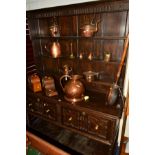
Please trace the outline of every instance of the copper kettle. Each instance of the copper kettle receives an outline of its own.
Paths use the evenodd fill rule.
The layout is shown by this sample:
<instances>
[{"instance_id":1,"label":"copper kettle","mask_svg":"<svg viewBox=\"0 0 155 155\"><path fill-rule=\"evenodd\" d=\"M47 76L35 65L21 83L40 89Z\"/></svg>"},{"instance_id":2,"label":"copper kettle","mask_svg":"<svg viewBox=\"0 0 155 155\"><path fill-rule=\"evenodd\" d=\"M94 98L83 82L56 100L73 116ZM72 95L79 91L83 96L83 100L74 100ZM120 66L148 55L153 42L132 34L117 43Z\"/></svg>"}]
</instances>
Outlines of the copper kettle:
<instances>
[{"instance_id":1,"label":"copper kettle","mask_svg":"<svg viewBox=\"0 0 155 155\"><path fill-rule=\"evenodd\" d=\"M56 17L53 18L53 23L52 24L49 28L50 34L52 37L59 37L60 35L60 29L58 24L57 21Z\"/></svg>"},{"instance_id":2,"label":"copper kettle","mask_svg":"<svg viewBox=\"0 0 155 155\"><path fill-rule=\"evenodd\" d=\"M59 37L60 35L59 26L55 24L51 26L50 26L49 30L50 28L50 33L52 37Z\"/></svg>"},{"instance_id":3,"label":"copper kettle","mask_svg":"<svg viewBox=\"0 0 155 155\"><path fill-rule=\"evenodd\" d=\"M45 49L49 52L50 52L50 53L53 58L57 58L60 57L61 53L61 50L59 42L52 42L54 43L47 45L49 46L45 45Z\"/></svg>"},{"instance_id":4,"label":"copper kettle","mask_svg":"<svg viewBox=\"0 0 155 155\"><path fill-rule=\"evenodd\" d=\"M91 37L95 34L94 33L98 31L98 24L101 20L96 21L96 22L97 23L93 22L93 19L90 24L87 24L83 26L80 28L82 33L82 36L87 37Z\"/></svg>"},{"instance_id":5,"label":"copper kettle","mask_svg":"<svg viewBox=\"0 0 155 155\"><path fill-rule=\"evenodd\" d=\"M66 100L73 103L82 101L84 99L84 95L85 89L83 84L80 80L81 77L82 79L82 76L78 75L71 75L73 76L65 75L70 79L65 85L64 87L62 84L63 75L60 79L60 84L65 95L64 96L65 100Z\"/></svg>"}]
</instances>

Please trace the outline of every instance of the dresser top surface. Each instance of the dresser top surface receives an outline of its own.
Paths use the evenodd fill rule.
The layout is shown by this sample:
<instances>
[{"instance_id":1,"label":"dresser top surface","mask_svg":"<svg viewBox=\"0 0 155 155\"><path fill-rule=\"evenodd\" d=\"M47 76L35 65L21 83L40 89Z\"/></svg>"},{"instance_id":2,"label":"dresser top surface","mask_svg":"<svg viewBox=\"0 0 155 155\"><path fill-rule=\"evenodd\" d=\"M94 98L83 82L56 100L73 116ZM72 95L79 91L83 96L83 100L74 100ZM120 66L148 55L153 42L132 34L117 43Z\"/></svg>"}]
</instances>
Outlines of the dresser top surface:
<instances>
[{"instance_id":1,"label":"dresser top surface","mask_svg":"<svg viewBox=\"0 0 155 155\"><path fill-rule=\"evenodd\" d=\"M51 103L49 102L54 103L63 104L63 106L66 106L71 108L78 109L82 111L86 111L92 113L99 113L97 114L102 115L104 114L106 116L116 118L121 117L122 109L122 107L118 108L117 105L121 103L121 100L116 101L116 103L112 106L107 106L105 100L106 98L104 94L90 93L86 93L85 96L89 96L89 99L86 101L84 100L80 102L75 103L71 103L65 100L62 94L56 95L58 96L49 97L45 96L43 92L34 93L30 90L28 88L27 93L27 95L30 95L47 101L45 102Z\"/></svg>"}]
</instances>

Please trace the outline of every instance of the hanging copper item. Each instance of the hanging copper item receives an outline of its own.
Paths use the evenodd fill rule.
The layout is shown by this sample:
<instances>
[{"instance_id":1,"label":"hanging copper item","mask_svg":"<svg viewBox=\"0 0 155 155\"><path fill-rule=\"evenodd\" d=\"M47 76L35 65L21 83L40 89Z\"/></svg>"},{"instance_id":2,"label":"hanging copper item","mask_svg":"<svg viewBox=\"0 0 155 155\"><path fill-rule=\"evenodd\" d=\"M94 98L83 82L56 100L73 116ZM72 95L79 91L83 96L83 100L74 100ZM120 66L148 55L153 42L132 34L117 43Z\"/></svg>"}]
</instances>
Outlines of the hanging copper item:
<instances>
[{"instance_id":1,"label":"hanging copper item","mask_svg":"<svg viewBox=\"0 0 155 155\"><path fill-rule=\"evenodd\" d=\"M83 25L80 29L81 31L82 36L87 37L92 37L94 34L95 33L98 31L98 25L101 20L97 20L96 23L94 19L95 19L95 14L90 24Z\"/></svg>"},{"instance_id":2,"label":"hanging copper item","mask_svg":"<svg viewBox=\"0 0 155 155\"><path fill-rule=\"evenodd\" d=\"M61 56L61 50L59 42L57 41L58 42L53 42L53 43L47 46L45 44L45 48L49 53L50 51L50 53L53 58L57 58ZM49 46L49 47L48 48L48 46Z\"/></svg>"},{"instance_id":3,"label":"hanging copper item","mask_svg":"<svg viewBox=\"0 0 155 155\"><path fill-rule=\"evenodd\" d=\"M60 29L56 19L56 17L54 17L54 19L53 24L49 27L50 33L51 36L54 37L59 37L60 35Z\"/></svg>"}]
</instances>

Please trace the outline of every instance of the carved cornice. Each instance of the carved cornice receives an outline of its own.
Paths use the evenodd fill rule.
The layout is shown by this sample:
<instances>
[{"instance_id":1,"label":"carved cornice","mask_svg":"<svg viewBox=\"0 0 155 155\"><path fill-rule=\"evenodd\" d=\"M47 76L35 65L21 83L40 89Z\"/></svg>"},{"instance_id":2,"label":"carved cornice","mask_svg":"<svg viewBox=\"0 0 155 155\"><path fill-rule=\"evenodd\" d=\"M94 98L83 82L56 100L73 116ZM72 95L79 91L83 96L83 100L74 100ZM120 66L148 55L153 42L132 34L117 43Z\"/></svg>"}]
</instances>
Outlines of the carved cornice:
<instances>
[{"instance_id":1,"label":"carved cornice","mask_svg":"<svg viewBox=\"0 0 155 155\"><path fill-rule=\"evenodd\" d=\"M79 4L70 5L66 6L56 7L44 9L29 11L27 11L27 17L30 18L47 18L55 16L75 15L86 14L96 13L109 12L126 11L130 10L129 9L129 4L128 0L123 0L121 1L104 1L87 3Z\"/></svg>"}]
</instances>

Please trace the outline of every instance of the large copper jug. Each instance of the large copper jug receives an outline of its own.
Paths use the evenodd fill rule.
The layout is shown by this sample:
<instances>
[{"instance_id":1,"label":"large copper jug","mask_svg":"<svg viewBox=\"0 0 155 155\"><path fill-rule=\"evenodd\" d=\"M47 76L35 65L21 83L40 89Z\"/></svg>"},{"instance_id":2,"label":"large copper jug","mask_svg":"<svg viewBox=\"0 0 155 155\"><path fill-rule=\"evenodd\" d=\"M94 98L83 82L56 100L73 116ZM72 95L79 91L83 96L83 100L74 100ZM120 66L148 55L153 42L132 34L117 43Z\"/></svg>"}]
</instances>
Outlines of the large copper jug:
<instances>
[{"instance_id":1,"label":"large copper jug","mask_svg":"<svg viewBox=\"0 0 155 155\"><path fill-rule=\"evenodd\" d=\"M79 102L83 100L84 99L84 95L85 89L83 84L80 80L81 77L82 79L82 76L78 75L74 75L70 76L68 75L64 75L67 76L71 79L65 84L64 88L62 84L63 75L60 79L60 84L65 95L64 96L65 100L69 101L70 102Z\"/></svg>"}]
</instances>

